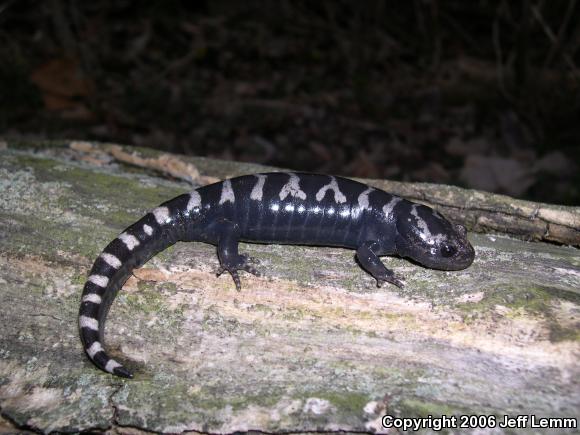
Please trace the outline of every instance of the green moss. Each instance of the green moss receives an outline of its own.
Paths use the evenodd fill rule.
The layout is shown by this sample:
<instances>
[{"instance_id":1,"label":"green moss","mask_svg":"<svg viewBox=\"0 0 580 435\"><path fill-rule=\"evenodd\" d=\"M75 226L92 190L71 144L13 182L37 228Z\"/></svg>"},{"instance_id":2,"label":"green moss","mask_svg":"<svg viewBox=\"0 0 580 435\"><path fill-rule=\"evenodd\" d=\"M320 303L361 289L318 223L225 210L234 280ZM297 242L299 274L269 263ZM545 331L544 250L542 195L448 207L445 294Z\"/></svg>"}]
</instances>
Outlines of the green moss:
<instances>
[{"instance_id":1,"label":"green moss","mask_svg":"<svg viewBox=\"0 0 580 435\"><path fill-rule=\"evenodd\" d=\"M565 341L580 341L580 329L577 327L564 327L556 322L550 322L548 326L549 332L549 336L550 342L555 343Z\"/></svg>"},{"instance_id":2,"label":"green moss","mask_svg":"<svg viewBox=\"0 0 580 435\"><path fill-rule=\"evenodd\" d=\"M128 177L123 177L78 167L68 166L49 158L15 154L8 156L14 161L10 164L31 169L35 179L42 183L55 183L59 188L44 189L40 183L27 183L21 186L22 191L39 200L27 205L39 209L38 213L31 212L29 208L21 210L17 208L12 209L13 214L5 214L1 217L21 223L21 227L14 231L9 240L13 246L14 252L18 252L29 243L30 234L37 234L36 244L26 247L26 252L52 256L58 251L82 253L93 259L100 252L106 243L114 238L122 228L128 226L139 218L150 208L182 192L177 188L143 186L138 180ZM50 219L43 215L48 210L68 210L79 217L68 217L66 225L57 219ZM93 219L103 223L98 232L94 231ZM22 219L22 214L26 214L26 219ZM85 228L88 223L92 228Z\"/></svg>"},{"instance_id":3,"label":"green moss","mask_svg":"<svg viewBox=\"0 0 580 435\"><path fill-rule=\"evenodd\" d=\"M17 161L20 166L32 168L37 179L42 182L55 182L70 183L74 192L85 198L95 196L114 199L118 198L140 205L149 198L157 203L183 192L176 188L170 188L162 186L153 187L144 185L137 179L130 177L117 175L91 168L84 168L70 165L66 167L59 161L46 158L24 155L17 155ZM144 196L133 197L132 192L136 192Z\"/></svg>"},{"instance_id":4,"label":"green moss","mask_svg":"<svg viewBox=\"0 0 580 435\"><path fill-rule=\"evenodd\" d=\"M251 406L261 406L267 408L275 406L282 398L282 392L278 393L274 393L271 391L265 391L260 394L256 394L254 390L250 393L236 396L229 396L227 399L227 404L231 406L235 410L245 409Z\"/></svg>"},{"instance_id":5,"label":"green moss","mask_svg":"<svg viewBox=\"0 0 580 435\"><path fill-rule=\"evenodd\" d=\"M25 154L15 154L10 156L13 157L14 161L11 165L15 165L24 169L28 169L28 168L40 171L52 171L56 166L62 164L57 161L49 158L48 158Z\"/></svg>"},{"instance_id":6,"label":"green moss","mask_svg":"<svg viewBox=\"0 0 580 435\"><path fill-rule=\"evenodd\" d=\"M282 318L285 320L289 320L292 321L297 320L301 320L309 316L306 311L306 310L295 308L291 308L287 307L283 312Z\"/></svg>"},{"instance_id":7,"label":"green moss","mask_svg":"<svg viewBox=\"0 0 580 435\"><path fill-rule=\"evenodd\" d=\"M98 235L83 227L77 227L62 223L38 218L32 214L27 216L24 221L20 216L0 213L0 219L6 219L20 222L20 226L11 233L10 238L4 240L3 251L9 254L21 254L41 256L50 261L63 262L62 253L65 252L69 255L81 255L93 260L101 251L107 242L116 236L116 232L108 231L104 227L102 233ZM30 243L32 234L34 238L34 244Z\"/></svg>"},{"instance_id":8,"label":"green moss","mask_svg":"<svg viewBox=\"0 0 580 435\"><path fill-rule=\"evenodd\" d=\"M487 291L485 297L477 303L466 303L456 304L456 308L465 313L464 318L465 323L469 324L487 315L488 312L494 311L496 306L500 305L511 309L506 315L507 318L516 319L522 317L535 316L539 317L547 324L550 341L554 343L564 341L580 341L580 330L576 327L570 327L562 326L556 315L554 305L559 300L566 300L580 305L580 296L575 293L547 287L519 287L505 286L500 288Z\"/></svg>"},{"instance_id":9,"label":"green moss","mask_svg":"<svg viewBox=\"0 0 580 435\"><path fill-rule=\"evenodd\" d=\"M370 400L368 395L363 393L344 391L333 392L323 391L325 392L312 393L307 397L315 397L327 400L336 408L339 415L353 415L357 416L362 414L364 407Z\"/></svg>"},{"instance_id":10,"label":"green moss","mask_svg":"<svg viewBox=\"0 0 580 435\"><path fill-rule=\"evenodd\" d=\"M76 275L75 273L71 279L71 283L80 287L84 286L85 283L87 279L87 275L84 273L77 273Z\"/></svg>"},{"instance_id":11,"label":"green moss","mask_svg":"<svg viewBox=\"0 0 580 435\"><path fill-rule=\"evenodd\" d=\"M404 399L397 403L396 409L398 414L403 417L418 417L439 416L445 415L448 416L469 413L469 409L449 406L449 405L437 402L429 402L413 398L407 398L409 399Z\"/></svg>"},{"instance_id":12,"label":"green moss","mask_svg":"<svg viewBox=\"0 0 580 435\"><path fill-rule=\"evenodd\" d=\"M217 409L225 409L229 408L234 411L247 409L251 406L260 406L266 408L274 407L281 400L284 392L261 391L257 393L255 390L246 393L230 394L224 394L224 385L217 385L213 388L205 388L193 389L181 379L177 379L171 376L165 377L157 375L154 379L139 382L133 381L125 384L125 388L115 396L115 403L120 404L119 423L125 425L144 424L139 419L138 413L122 411L126 409L139 409L144 406L159 410L158 423L174 424L183 421L190 421L195 417L208 423L208 418L213 418L211 413Z\"/></svg>"},{"instance_id":13,"label":"green moss","mask_svg":"<svg viewBox=\"0 0 580 435\"><path fill-rule=\"evenodd\" d=\"M42 182L58 182L67 188L66 194L59 199L64 207L85 211L83 205L89 205L90 209L98 215L100 210L96 205L105 202L112 204L111 209L116 205L122 210L147 210L143 207L152 207L185 191L177 187L173 188L165 186L145 186L137 179L132 177L115 175L104 171L99 171L92 168L84 168L71 165L67 166L56 160L26 155L15 155L17 165L33 169L36 180ZM80 197L85 201L89 198L93 199L90 204L79 202ZM106 210L102 215L106 215L116 211ZM127 224L126 214L122 214L122 218Z\"/></svg>"},{"instance_id":14,"label":"green moss","mask_svg":"<svg viewBox=\"0 0 580 435\"><path fill-rule=\"evenodd\" d=\"M149 203L156 205L173 197L182 193L184 190L177 188L170 188L163 186L145 186L137 179L119 176L104 172L90 171L74 167L67 170L64 179L74 183L73 190L84 197L90 196L95 194L97 188L99 196L106 198L113 202L121 199L123 204L133 205L137 208L141 208L143 204Z\"/></svg>"},{"instance_id":15,"label":"green moss","mask_svg":"<svg viewBox=\"0 0 580 435\"><path fill-rule=\"evenodd\" d=\"M328 365L334 369L346 372L351 371L355 371L360 368L360 364L353 362L349 360L333 360L328 362Z\"/></svg>"},{"instance_id":16,"label":"green moss","mask_svg":"<svg viewBox=\"0 0 580 435\"><path fill-rule=\"evenodd\" d=\"M387 364L383 366L377 366L373 368L373 373L375 373L380 380L385 381L394 382L394 379L403 379L407 378L407 374L412 372L409 370L404 373L398 368Z\"/></svg>"},{"instance_id":17,"label":"green moss","mask_svg":"<svg viewBox=\"0 0 580 435\"><path fill-rule=\"evenodd\" d=\"M165 297L155 288L155 284L147 281L139 281L138 286L140 291L137 293L125 293L125 300L128 309L150 314L158 314L168 310Z\"/></svg>"},{"instance_id":18,"label":"green moss","mask_svg":"<svg viewBox=\"0 0 580 435\"><path fill-rule=\"evenodd\" d=\"M134 154L142 158L157 158L161 155L166 153L152 148L140 147L130 147L126 146L125 148L124 146L124 151Z\"/></svg>"},{"instance_id":19,"label":"green moss","mask_svg":"<svg viewBox=\"0 0 580 435\"><path fill-rule=\"evenodd\" d=\"M276 310L272 307L265 304L263 304L257 303L259 304L254 304L246 309L249 311L258 312L262 312L268 314L272 314L276 312L278 310Z\"/></svg>"},{"instance_id":20,"label":"green moss","mask_svg":"<svg viewBox=\"0 0 580 435\"><path fill-rule=\"evenodd\" d=\"M164 293L175 293L177 290L177 286L175 283L171 282L163 282L158 286L160 291Z\"/></svg>"},{"instance_id":21,"label":"green moss","mask_svg":"<svg viewBox=\"0 0 580 435\"><path fill-rule=\"evenodd\" d=\"M168 295L176 290L173 283L154 283L146 281L139 281L137 285L139 289L137 292L123 292L119 293L114 308L116 315L122 318L139 318L147 324L147 328L142 333L146 338L147 341L158 341L161 335L164 341L170 343L174 343L181 334L181 329L185 321L184 313L187 306L179 306L173 307L168 304ZM135 328L140 325L134 325Z\"/></svg>"},{"instance_id":22,"label":"green moss","mask_svg":"<svg viewBox=\"0 0 580 435\"><path fill-rule=\"evenodd\" d=\"M186 421L190 418L195 417L203 418L203 414L196 410L200 404L196 403L196 407L191 406L194 399L197 401L197 397L192 398L186 385L170 380L164 381L146 381L127 383L122 391L115 395L114 400L119 405L118 419L120 424L125 425L142 426L146 424L138 412L128 411L127 409L137 410L143 407L150 407L157 410L157 423L162 425L164 420L168 422L173 421Z\"/></svg>"},{"instance_id":23,"label":"green moss","mask_svg":"<svg viewBox=\"0 0 580 435\"><path fill-rule=\"evenodd\" d=\"M467 313L493 311L497 305L504 306L512 310L511 316L519 316L523 314L528 313L539 315L546 315L550 313L550 306L553 296L545 289L541 287L527 287L503 286L501 287L487 290L484 298L478 302L472 303L459 303L455 305L456 308Z\"/></svg>"},{"instance_id":24,"label":"green moss","mask_svg":"<svg viewBox=\"0 0 580 435\"><path fill-rule=\"evenodd\" d=\"M202 329L205 331L212 331L215 333L222 335L228 335L240 329L241 323L236 319L223 316L216 307L212 306L205 310L205 314L202 323Z\"/></svg>"}]
</instances>

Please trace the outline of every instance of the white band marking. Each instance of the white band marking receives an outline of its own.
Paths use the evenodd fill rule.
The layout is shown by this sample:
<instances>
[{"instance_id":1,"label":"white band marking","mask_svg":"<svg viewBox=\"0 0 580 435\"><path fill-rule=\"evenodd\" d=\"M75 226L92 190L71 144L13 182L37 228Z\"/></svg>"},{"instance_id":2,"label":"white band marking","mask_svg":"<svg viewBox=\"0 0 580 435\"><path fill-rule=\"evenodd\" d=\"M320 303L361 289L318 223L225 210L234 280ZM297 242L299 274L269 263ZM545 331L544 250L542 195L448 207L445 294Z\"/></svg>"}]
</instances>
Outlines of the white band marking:
<instances>
[{"instance_id":1,"label":"white band marking","mask_svg":"<svg viewBox=\"0 0 580 435\"><path fill-rule=\"evenodd\" d=\"M337 181L335 177L331 176L331 182L320 189L316 194L316 198L319 202L323 199L325 195L328 190L333 190L334 194L334 199L336 203L343 203L347 201L346 197L340 190Z\"/></svg>"},{"instance_id":2,"label":"white band marking","mask_svg":"<svg viewBox=\"0 0 580 435\"><path fill-rule=\"evenodd\" d=\"M122 366L121 365L121 364L112 359L110 359L105 366L105 370L110 373L113 373L114 369Z\"/></svg>"},{"instance_id":3,"label":"white band marking","mask_svg":"<svg viewBox=\"0 0 580 435\"><path fill-rule=\"evenodd\" d=\"M306 198L306 193L300 189L299 182L300 184L300 178L295 174L289 173L290 180L283 186L279 194L280 200L283 200L289 195L300 198L300 199L305 200Z\"/></svg>"},{"instance_id":4,"label":"white band marking","mask_svg":"<svg viewBox=\"0 0 580 435\"><path fill-rule=\"evenodd\" d=\"M400 197L394 196L393 197L390 202L383 206L383 212L388 220L391 216L393 212L394 207L402 200Z\"/></svg>"},{"instance_id":5,"label":"white band marking","mask_svg":"<svg viewBox=\"0 0 580 435\"><path fill-rule=\"evenodd\" d=\"M95 356L95 354L101 351L104 351L100 342L99 341L95 341L87 350L87 354L89 355L91 359Z\"/></svg>"},{"instance_id":6,"label":"white band marking","mask_svg":"<svg viewBox=\"0 0 580 435\"><path fill-rule=\"evenodd\" d=\"M231 181L228 179L223 182L221 195L219 203L220 205L226 203L224 202L229 202L234 203L235 201L235 196L232 188Z\"/></svg>"},{"instance_id":7,"label":"white band marking","mask_svg":"<svg viewBox=\"0 0 580 435\"><path fill-rule=\"evenodd\" d=\"M109 280L109 278L103 275L90 275L87 280L98 286L103 288L107 287Z\"/></svg>"},{"instance_id":8,"label":"white band marking","mask_svg":"<svg viewBox=\"0 0 580 435\"><path fill-rule=\"evenodd\" d=\"M169 223L171 219L169 215L169 209L166 207L156 207L152 212L158 224L161 225Z\"/></svg>"},{"instance_id":9,"label":"white band marking","mask_svg":"<svg viewBox=\"0 0 580 435\"><path fill-rule=\"evenodd\" d=\"M100 304L102 301L102 299L100 295L93 293L91 293L84 296L83 297L81 302L89 302L97 304Z\"/></svg>"},{"instance_id":10,"label":"white band marking","mask_svg":"<svg viewBox=\"0 0 580 435\"><path fill-rule=\"evenodd\" d=\"M448 239L444 234L432 234L427 223L424 219L420 217L417 210L418 204L414 204L411 209L411 215L415 217L418 226L420 230L420 237L429 244L432 245L436 243L440 243L440 242Z\"/></svg>"},{"instance_id":11,"label":"white band marking","mask_svg":"<svg viewBox=\"0 0 580 435\"><path fill-rule=\"evenodd\" d=\"M99 323L97 319L85 316L80 316L79 319L79 324L81 328L85 327L92 330L97 331L99 327Z\"/></svg>"},{"instance_id":12,"label":"white band marking","mask_svg":"<svg viewBox=\"0 0 580 435\"><path fill-rule=\"evenodd\" d=\"M250 199L259 201L262 200L263 196L263 189L267 176L265 175L259 174L255 174L255 175L258 179L258 180L253 188L251 193L250 195Z\"/></svg>"},{"instance_id":13,"label":"white band marking","mask_svg":"<svg viewBox=\"0 0 580 435\"><path fill-rule=\"evenodd\" d=\"M371 209L369 201L369 196L371 192L375 190L374 188L370 187L369 187L359 195L358 200L358 204L360 208L365 210L369 210Z\"/></svg>"},{"instance_id":14,"label":"white band marking","mask_svg":"<svg viewBox=\"0 0 580 435\"><path fill-rule=\"evenodd\" d=\"M193 210L194 208L202 206L201 205L201 197L199 193L195 190L190 193L190 198L186 207L186 211L189 212Z\"/></svg>"},{"instance_id":15,"label":"white band marking","mask_svg":"<svg viewBox=\"0 0 580 435\"><path fill-rule=\"evenodd\" d=\"M104 252L99 256L108 264L108 265L116 269L120 268L122 264L120 260L115 256L111 254Z\"/></svg>"},{"instance_id":16,"label":"white band marking","mask_svg":"<svg viewBox=\"0 0 580 435\"><path fill-rule=\"evenodd\" d=\"M134 236L126 233L124 232L117 237L125 244L127 248L131 251L137 246L140 244L138 239Z\"/></svg>"}]
</instances>

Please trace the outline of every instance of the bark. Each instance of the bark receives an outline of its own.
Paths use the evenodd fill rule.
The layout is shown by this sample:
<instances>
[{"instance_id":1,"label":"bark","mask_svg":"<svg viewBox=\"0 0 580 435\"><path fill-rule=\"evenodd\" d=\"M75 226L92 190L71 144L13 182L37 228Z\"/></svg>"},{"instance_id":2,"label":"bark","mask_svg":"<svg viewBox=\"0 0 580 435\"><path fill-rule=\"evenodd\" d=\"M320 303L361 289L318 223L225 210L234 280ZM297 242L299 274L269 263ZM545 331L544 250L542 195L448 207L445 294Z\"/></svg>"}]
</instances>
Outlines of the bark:
<instances>
[{"instance_id":1,"label":"bark","mask_svg":"<svg viewBox=\"0 0 580 435\"><path fill-rule=\"evenodd\" d=\"M386 412L400 416L491 414L498 416L576 417L580 402L580 257L577 248L516 240L505 235L469 234L477 252L473 266L459 273L429 270L399 258L384 258L385 264L407 279L405 288L380 287L354 263L352 251L330 248L245 244L240 249L259 259L264 278L242 275L243 291L237 292L229 276L214 277L218 265L214 247L200 243L177 244L136 271L115 300L107 324L106 341L112 355L126 363L136 374L135 380L118 379L95 369L84 355L78 338L76 317L85 275L101 249L123 229L158 204L203 182L265 169L256 165L195 158L185 160L182 166L169 159L175 179L188 172L190 183L159 177L165 169L158 152L84 143L9 143L0 148L0 414L0 429L9 426L39 431L185 432L284 431L384 431L379 421ZM523 202L493 195L442 186L392 184L376 181L375 186L404 190L410 198L428 198L455 218L484 229L484 211L527 221ZM567 212L566 222L579 222L578 209L525 203L537 218L562 222L545 210Z\"/></svg>"}]
</instances>

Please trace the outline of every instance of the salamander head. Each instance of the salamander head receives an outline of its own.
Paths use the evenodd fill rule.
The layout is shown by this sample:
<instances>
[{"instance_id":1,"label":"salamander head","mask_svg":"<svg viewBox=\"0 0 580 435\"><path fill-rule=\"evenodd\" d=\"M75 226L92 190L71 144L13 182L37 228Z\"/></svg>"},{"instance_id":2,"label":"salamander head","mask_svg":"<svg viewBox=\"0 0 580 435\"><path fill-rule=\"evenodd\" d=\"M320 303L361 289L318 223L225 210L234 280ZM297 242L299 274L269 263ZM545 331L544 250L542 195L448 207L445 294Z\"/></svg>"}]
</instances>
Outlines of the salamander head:
<instances>
[{"instance_id":1,"label":"salamander head","mask_svg":"<svg viewBox=\"0 0 580 435\"><path fill-rule=\"evenodd\" d=\"M470 266L474 258L474 249L466 238L467 230L461 225L453 225L437 212L427 206L411 203L410 212L397 219L397 238L396 243L397 253L403 257L407 257L429 268L444 270L461 270Z\"/></svg>"}]
</instances>

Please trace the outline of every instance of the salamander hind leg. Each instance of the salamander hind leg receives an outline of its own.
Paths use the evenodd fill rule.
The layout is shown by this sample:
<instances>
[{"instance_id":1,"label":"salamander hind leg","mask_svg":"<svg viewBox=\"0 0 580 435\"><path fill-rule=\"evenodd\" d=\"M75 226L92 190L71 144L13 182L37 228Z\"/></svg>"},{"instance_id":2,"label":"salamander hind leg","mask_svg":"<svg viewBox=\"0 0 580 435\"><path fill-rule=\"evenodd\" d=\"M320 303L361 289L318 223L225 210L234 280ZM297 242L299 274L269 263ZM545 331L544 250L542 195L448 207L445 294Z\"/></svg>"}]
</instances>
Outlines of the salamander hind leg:
<instances>
[{"instance_id":1,"label":"salamander hind leg","mask_svg":"<svg viewBox=\"0 0 580 435\"><path fill-rule=\"evenodd\" d=\"M374 242L365 242L356 250L356 256L361 265L371 276L377 280L377 286L380 287L383 282L388 282L397 286L403 288L402 278L395 275L393 271L389 270L382 262L373 249Z\"/></svg>"},{"instance_id":2,"label":"salamander hind leg","mask_svg":"<svg viewBox=\"0 0 580 435\"><path fill-rule=\"evenodd\" d=\"M227 271L232 277L238 291L242 290L238 271L242 270L260 277L260 273L252 266L256 261L249 256L238 253L239 233L239 227L234 223L225 219L217 223L218 237L217 249L220 266L216 273L217 277Z\"/></svg>"}]
</instances>

